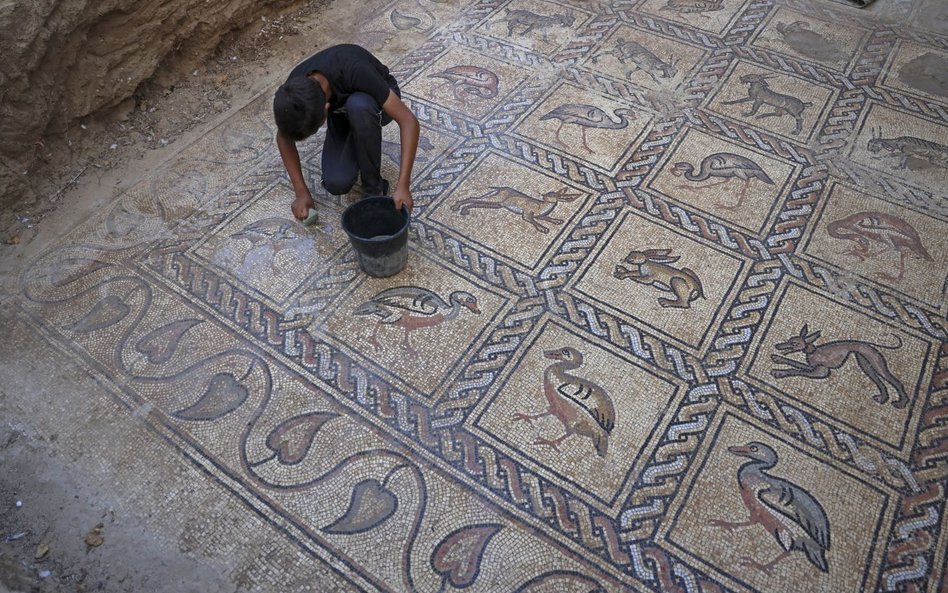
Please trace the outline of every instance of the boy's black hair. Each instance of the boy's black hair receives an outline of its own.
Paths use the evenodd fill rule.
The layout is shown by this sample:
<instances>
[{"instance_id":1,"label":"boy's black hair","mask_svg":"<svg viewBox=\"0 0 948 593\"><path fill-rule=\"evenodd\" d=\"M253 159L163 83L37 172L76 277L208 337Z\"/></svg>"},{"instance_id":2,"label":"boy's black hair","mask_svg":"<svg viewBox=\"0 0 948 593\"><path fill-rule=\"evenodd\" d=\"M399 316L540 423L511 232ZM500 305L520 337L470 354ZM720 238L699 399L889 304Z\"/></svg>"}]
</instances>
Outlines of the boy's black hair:
<instances>
[{"instance_id":1,"label":"boy's black hair","mask_svg":"<svg viewBox=\"0 0 948 593\"><path fill-rule=\"evenodd\" d=\"M326 98L321 86L317 82L306 76L296 76L286 81L276 92L274 97L273 106L275 121L280 133L295 141L300 141L316 132L323 122L326 116L325 109Z\"/></svg>"}]
</instances>

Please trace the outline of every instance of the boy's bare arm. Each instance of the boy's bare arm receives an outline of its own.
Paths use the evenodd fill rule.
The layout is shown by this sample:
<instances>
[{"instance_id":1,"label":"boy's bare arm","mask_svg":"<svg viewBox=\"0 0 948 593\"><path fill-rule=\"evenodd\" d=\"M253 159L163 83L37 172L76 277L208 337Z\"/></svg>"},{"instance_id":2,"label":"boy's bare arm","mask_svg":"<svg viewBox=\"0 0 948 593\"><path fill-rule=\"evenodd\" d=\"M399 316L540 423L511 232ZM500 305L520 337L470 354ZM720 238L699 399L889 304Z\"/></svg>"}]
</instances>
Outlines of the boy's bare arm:
<instances>
[{"instance_id":1,"label":"boy's bare arm","mask_svg":"<svg viewBox=\"0 0 948 593\"><path fill-rule=\"evenodd\" d=\"M310 192L306 185L302 172L299 154L295 142L278 132L276 140L283 163L288 174L295 193L295 199L291 206L293 214L296 218L301 220L306 218L308 214L308 209L315 206Z\"/></svg>"},{"instance_id":2,"label":"boy's bare arm","mask_svg":"<svg viewBox=\"0 0 948 593\"><path fill-rule=\"evenodd\" d=\"M382 106L383 110L400 126L401 162L398 181L392 195L397 209L405 205L410 211L414 206L410 188L412 170L416 155L419 137L420 126L415 116L394 92L390 92L388 98Z\"/></svg>"}]
</instances>

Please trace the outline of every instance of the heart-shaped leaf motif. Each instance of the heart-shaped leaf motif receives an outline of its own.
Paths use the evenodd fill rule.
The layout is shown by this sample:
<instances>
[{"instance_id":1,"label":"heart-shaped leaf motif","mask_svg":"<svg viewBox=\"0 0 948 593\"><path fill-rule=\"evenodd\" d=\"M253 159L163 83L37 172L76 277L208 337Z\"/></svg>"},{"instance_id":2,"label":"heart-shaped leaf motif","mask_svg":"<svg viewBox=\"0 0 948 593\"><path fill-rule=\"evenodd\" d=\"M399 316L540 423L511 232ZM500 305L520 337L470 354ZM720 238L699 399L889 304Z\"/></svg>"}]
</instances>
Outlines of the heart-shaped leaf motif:
<instances>
[{"instance_id":1,"label":"heart-shaped leaf motif","mask_svg":"<svg viewBox=\"0 0 948 593\"><path fill-rule=\"evenodd\" d=\"M135 231L144 224L147 219L146 215L137 209L132 205L125 203L121 203L114 208L106 218L106 227L111 237L120 239L125 237Z\"/></svg>"},{"instance_id":2,"label":"heart-shaped leaf motif","mask_svg":"<svg viewBox=\"0 0 948 593\"><path fill-rule=\"evenodd\" d=\"M217 419L238 408L248 398L248 389L237 380L231 373L217 373L210 381L202 396L193 405L173 413L174 416L180 419L194 421L204 421Z\"/></svg>"},{"instance_id":3,"label":"heart-shaped leaf motif","mask_svg":"<svg viewBox=\"0 0 948 593\"><path fill-rule=\"evenodd\" d=\"M126 317L130 311L130 307L116 295L109 295L97 303L87 314L77 321L63 328L78 333L89 333L106 328L117 323Z\"/></svg>"},{"instance_id":4,"label":"heart-shaped leaf motif","mask_svg":"<svg viewBox=\"0 0 948 593\"><path fill-rule=\"evenodd\" d=\"M140 339L135 346L136 350L147 357L148 361L154 364L162 364L171 359L183 335L190 329L203 321L196 319L186 319L173 322L151 331Z\"/></svg>"},{"instance_id":5,"label":"heart-shaped leaf motif","mask_svg":"<svg viewBox=\"0 0 948 593\"><path fill-rule=\"evenodd\" d=\"M207 181L205 175L200 171L194 169L183 172L172 172L169 176L169 187L177 193L191 195L199 200L204 197L207 189Z\"/></svg>"},{"instance_id":6,"label":"heart-shaped leaf motif","mask_svg":"<svg viewBox=\"0 0 948 593\"><path fill-rule=\"evenodd\" d=\"M462 528L451 533L442 540L435 549L431 557L431 565L435 572L443 576L456 588L464 588L470 586L477 578L483 553L490 539L498 533L502 526L495 524L481 524Z\"/></svg>"},{"instance_id":7,"label":"heart-shaped leaf motif","mask_svg":"<svg viewBox=\"0 0 948 593\"><path fill-rule=\"evenodd\" d=\"M392 515L397 509L397 499L394 494L383 486L376 479L368 479L360 482L354 487L348 508L344 515L331 524L323 528L325 532L335 534L352 534L364 532L377 527Z\"/></svg>"},{"instance_id":8,"label":"heart-shaped leaf motif","mask_svg":"<svg viewBox=\"0 0 948 593\"><path fill-rule=\"evenodd\" d=\"M337 417L337 414L324 412L315 412L291 418L279 424L268 436L266 440L266 446L275 452L279 461L284 464L290 465L298 463L304 459L312 445L317 433L327 421Z\"/></svg>"},{"instance_id":9,"label":"heart-shaped leaf motif","mask_svg":"<svg viewBox=\"0 0 948 593\"><path fill-rule=\"evenodd\" d=\"M61 288L80 279L88 276L100 269L110 266L111 264L94 260L89 258L67 258L58 261L54 268L50 271L48 276L51 285Z\"/></svg>"}]
</instances>

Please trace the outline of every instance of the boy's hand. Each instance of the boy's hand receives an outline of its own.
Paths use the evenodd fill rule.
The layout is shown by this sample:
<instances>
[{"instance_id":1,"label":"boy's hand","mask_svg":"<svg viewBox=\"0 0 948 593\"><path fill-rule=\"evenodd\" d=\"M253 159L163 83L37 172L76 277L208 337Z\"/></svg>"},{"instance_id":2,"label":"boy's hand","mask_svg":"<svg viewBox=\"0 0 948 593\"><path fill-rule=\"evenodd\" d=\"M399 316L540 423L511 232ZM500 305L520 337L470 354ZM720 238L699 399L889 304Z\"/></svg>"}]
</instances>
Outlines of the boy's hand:
<instances>
[{"instance_id":1,"label":"boy's hand","mask_svg":"<svg viewBox=\"0 0 948 593\"><path fill-rule=\"evenodd\" d=\"M396 187L392 195L397 212L404 205L410 213L413 208L413 200L411 192L408 188Z\"/></svg>"},{"instance_id":2,"label":"boy's hand","mask_svg":"<svg viewBox=\"0 0 948 593\"><path fill-rule=\"evenodd\" d=\"M309 208L316 208L310 192L298 192L291 206L292 214L299 220L303 220L307 218Z\"/></svg>"}]
</instances>

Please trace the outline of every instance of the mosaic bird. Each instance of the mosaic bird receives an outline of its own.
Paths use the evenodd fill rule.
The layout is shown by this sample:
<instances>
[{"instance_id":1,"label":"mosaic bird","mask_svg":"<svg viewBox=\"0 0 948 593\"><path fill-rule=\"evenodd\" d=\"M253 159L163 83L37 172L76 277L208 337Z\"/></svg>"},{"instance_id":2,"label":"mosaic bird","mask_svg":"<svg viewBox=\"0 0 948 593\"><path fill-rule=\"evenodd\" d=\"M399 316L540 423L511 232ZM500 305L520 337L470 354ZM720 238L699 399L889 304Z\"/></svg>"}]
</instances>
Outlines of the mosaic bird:
<instances>
[{"instance_id":1,"label":"mosaic bird","mask_svg":"<svg viewBox=\"0 0 948 593\"><path fill-rule=\"evenodd\" d=\"M535 419L551 415L556 417L563 425L566 432L556 439L537 438L533 444L550 446L557 450L560 443L572 434L577 434L591 439L598 455L604 458L608 450L608 438L615 425L615 412L613 403L607 391L592 381L579 377L568 372L582 366L584 358L580 352L570 347L544 351L544 357L556 361L544 370L543 391L549 406L546 411L538 414L516 414L513 420L522 420L530 422Z\"/></svg>"},{"instance_id":2,"label":"mosaic bird","mask_svg":"<svg viewBox=\"0 0 948 593\"><path fill-rule=\"evenodd\" d=\"M851 241L855 244L845 253L856 258L860 261L890 251L896 251L899 256L897 276L879 272L878 276L886 280L897 281L901 280L904 274L906 256L910 253L927 262L933 262L931 255L927 252L917 231L906 221L896 216L874 211L864 211L855 213L830 223L827 227L827 233L834 238ZM870 249L870 242L878 243L880 250L872 254Z\"/></svg>"},{"instance_id":3,"label":"mosaic bird","mask_svg":"<svg viewBox=\"0 0 948 593\"><path fill-rule=\"evenodd\" d=\"M712 525L730 530L756 525L763 527L775 538L784 551L770 562L762 564L750 558L742 558L742 563L769 574L775 565L789 556L795 551L802 551L811 564L823 572L830 570L824 553L830 549L830 525L823 507L808 491L787 480L767 474L765 470L773 468L778 460L777 453L770 447L756 441L743 446L732 446L727 449L732 454L750 459L738 469L738 480L741 497L750 515L749 520L741 522L712 521Z\"/></svg>"},{"instance_id":4,"label":"mosaic bird","mask_svg":"<svg viewBox=\"0 0 948 593\"><path fill-rule=\"evenodd\" d=\"M615 119L602 109L593 105L581 104L563 104L540 117L540 121L555 119L560 122L555 133L556 137L560 144L567 148L572 148L560 138L560 133L564 124L572 124L580 126L583 146L589 153L594 152L587 144L586 132L587 128L612 129L622 129L628 126L630 122L636 119L636 115L631 109L623 108L614 110Z\"/></svg>"},{"instance_id":5,"label":"mosaic bird","mask_svg":"<svg viewBox=\"0 0 948 593\"><path fill-rule=\"evenodd\" d=\"M718 207L731 210L738 208L742 205L750 180L757 179L768 185L774 185L774 181L769 176L755 161L743 156L727 152L717 152L709 155L702 160L697 174L693 174L694 168L689 162L676 162L671 171L676 176L684 175L687 180L694 182L702 182L714 177L720 180L713 183L705 185L704 188L727 183L735 178L741 182L741 189L737 203L730 205L716 204ZM682 189L690 186L680 185Z\"/></svg>"},{"instance_id":6,"label":"mosaic bird","mask_svg":"<svg viewBox=\"0 0 948 593\"><path fill-rule=\"evenodd\" d=\"M247 225L240 231L230 235L230 240L248 240L252 247L242 257L239 271L240 275L252 274L265 266L269 266L273 275L278 276L286 272L277 266L277 255L284 251L288 251L298 258L305 259L315 247L315 240L311 235L298 232L299 226L287 219L276 217L269 217Z\"/></svg>"},{"instance_id":7,"label":"mosaic bird","mask_svg":"<svg viewBox=\"0 0 948 593\"><path fill-rule=\"evenodd\" d=\"M386 289L378 293L369 300L361 304L353 312L354 316L376 317L376 325L369 340L376 350L381 349L378 339L378 331L384 324L404 329L403 346L414 354L418 354L408 341L410 332L420 329L437 326L458 316L462 307L476 314L480 313L476 297L466 291L453 291L447 301L431 290L412 286L405 286Z\"/></svg>"},{"instance_id":8,"label":"mosaic bird","mask_svg":"<svg viewBox=\"0 0 948 593\"><path fill-rule=\"evenodd\" d=\"M456 65L448 68L441 72L429 75L429 77L444 79L451 84L455 98L466 105L469 98L489 99L495 97L499 90L499 80L496 74L484 68L472 65Z\"/></svg>"}]
</instances>

